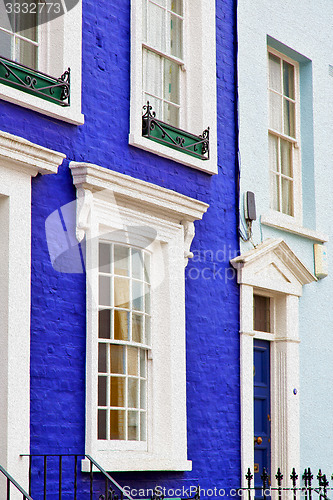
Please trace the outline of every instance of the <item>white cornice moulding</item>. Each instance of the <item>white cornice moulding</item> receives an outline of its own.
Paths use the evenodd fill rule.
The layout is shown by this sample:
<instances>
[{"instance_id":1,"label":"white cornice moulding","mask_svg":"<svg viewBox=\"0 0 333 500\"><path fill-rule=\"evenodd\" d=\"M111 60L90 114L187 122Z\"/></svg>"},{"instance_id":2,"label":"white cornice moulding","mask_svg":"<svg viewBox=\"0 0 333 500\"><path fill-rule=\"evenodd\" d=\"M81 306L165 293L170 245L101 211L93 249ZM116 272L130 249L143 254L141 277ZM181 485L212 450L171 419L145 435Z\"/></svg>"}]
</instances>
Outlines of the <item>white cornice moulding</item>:
<instances>
[{"instance_id":1,"label":"white cornice moulding","mask_svg":"<svg viewBox=\"0 0 333 500\"><path fill-rule=\"evenodd\" d=\"M95 193L105 190L114 196L116 201L120 201L128 207L140 211L150 210L157 216L180 224L182 221L193 222L202 218L203 214L207 211L209 205L205 203L151 183L146 182L132 177L94 164L74 162L70 162L69 166L71 170L74 184L77 189L87 189Z\"/></svg>"},{"instance_id":2,"label":"white cornice moulding","mask_svg":"<svg viewBox=\"0 0 333 500\"><path fill-rule=\"evenodd\" d=\"M41 146L22 138L2 131L0 131L0 160L7 167L18 169L20 171L25 170L28 175L35 176L39 173L44 174L52 174L57 173L58 168L61 164L66 155Z\"/></svg>"}]
</instances>

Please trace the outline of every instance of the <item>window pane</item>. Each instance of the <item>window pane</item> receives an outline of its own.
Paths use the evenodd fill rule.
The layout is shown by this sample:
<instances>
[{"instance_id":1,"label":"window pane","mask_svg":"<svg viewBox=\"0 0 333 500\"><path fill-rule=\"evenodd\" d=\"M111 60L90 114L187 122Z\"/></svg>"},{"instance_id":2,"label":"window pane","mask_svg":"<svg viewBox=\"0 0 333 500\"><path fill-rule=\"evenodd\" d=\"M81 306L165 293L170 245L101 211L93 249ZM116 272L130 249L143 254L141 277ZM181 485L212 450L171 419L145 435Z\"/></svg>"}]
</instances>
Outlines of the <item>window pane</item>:
<instances>
[{"instance_id":1,"label":"window pane","mask_svg":"<svg viewBox=\"0 0 333 500\"><path fill-rule=\"evenodd\" d=\"M114 339L117 340L129 340L129 313L125 311L121 311L115 310L114 313Z\"/></svg>"},{"instance_id":2,"label":"window pane","mask_svg":"<svg viewBox=\"0 0 333 500\"><path fill-rule=\"evenodd\" d=\"M111 310L107 309L105 309L99 311L99 338L110 338L111 326Z\"/></svg>"},{"instance_id":3,"label":"window pane","mask_svg":"<svg viewBox=\"0 0 333 500\"><path fill-rule=\"evenodd\" d=\"M145 294L144 298L145 302L145 312L148 314L150 314L150 286L146 284L145 285Z\"/></svg>"},{"instance_id":4,"label":"window pane","mask_svg":"<svg viewBox=\"0 0 333 500\"><path fill-rule=\"evenodd\" d=\"M140 412L140 440L142 441L146 441L147 437L146 432L147 434L146 417L146 413L144 412Z\"/></svg>"},{"instance_id":5,"label":"window pane","mask_svg":"<svg viewBox=\"0 0 333 500\"><path fill-rule=\"evenodd\" d=\"M148 50L143 50L143 88L146 93L151 94L157 97L162 97L162 57Z\"/></svg>"},{"instance_id":6,"label":"window pane","mask_svg":"<svg viewBox=\"0 0 333 500\"><path fill-rule=\"evenodd\" d=\"M14 14L15 18L15 32L19 32L23 36L31 39L32 40L37 41L37 30L38 6L39 0L29 0L28 5L28 12L21 15L17 14ZM25 0L15 0L14 5L16 3L20 4L21 9L24 10L24 6Z\"/></svg>"},{"instance_id":7,"label":"window pane","mask_svg":"<svg viewBox=\"0 0 333 500\"><path fill-rule=\"evenodd\" d=\"M106 439L106 421L107 411L105 410L98 410L98 439Z\"/></svg>"},{"instance_id":8,"label":"window pane","mask_svg":"<svg viewBox=\"0 0 333 500\"><path fill-rule=\"evenodd\" d=\"M144 277L145 281L150 282L150 254L146 253L144 253Z\"/></svg>"},{"instance_id":9,"label":"window pane","mask_svg":"<svg viewBox=\"0 0 333 500\"><path fill-rule=\"evenodd\" d=\"M138 250L133 249L132 252L132 275L134 278L142 280L143 278L143 259L142 252Z\"/></svg>"},{"instance_id":10,"label":"window pane","mask_svg":"<svg viewBox=\"0 0 333 500\"><path fill-rule=\"evenodd\" d=\"M132 305L133 309L141 311L143 311L143 283L138 281L133 280L132 285Z\"/></svg>"},{"instance_id":11,"label":"window pane","mask_svg":"<svg viewBox=\"0 0 333 500\"><path fill-rule=\"evenodd\" d=\"M115 307L129 308L129 279L125 278L121 278L115 277L114 280L114 293Z\"/></svg>"},{"instance_id":12,"label":"window pane","mask_svg":"<svg viewBox=\"0 0 333 500\"><path fill-rule=\"evenodd\" d=\"M140 376L145 378L146 376L146 352L144 349L140 349Z\"/></svg>"},{"instance_id":13,"label":"window pane","mask_svg":"<svg viewBox=\"0 0 333 500\"><path fill-rule=\"evenodd\" d=\"M271 332L270 323L270 299L271 298L257 295L253 295L253 305L254 309L253 313L254 321L254 330L265 332Z\"/></svg>"},{"instance_id":14,"label":"window pane","mask_svg":"<svg viewBox=\"0 0 333 500\"><path fill-rule=\"evenodd\" d=\"M98 405L101 406L106 406L107 402L106 392L107 386L107 377L103 377L99 376L98 379Z\"/></svg>"},{"instance_id":15,"label":"window pane","mask_svg":"<svg viewBox=\"0 0 333 500\"><path fill-rule=\"evenodd\" d=\"M128 440L139 440L139 412L132 411L128 411Z\"/></svg>"},{"instance_id":16,"label":"window pane","mask_svg":"<svg viewBox=\"0 0 333 500\"><path fill-rule=\"evenodd\" d=\"M125 406L125 378L117 377L112 376L110 380L111 384L110 385L110 405L113 406L121 406L121 407Z\"/></svg>"},{"instance_id":17,"label":"window pane","mask_svg":"<svg viewBox=\"0 0 333 500\"><path fill-rule=\"evenodd\" d=\"M171 61L164 59L164 98L174 103L179 104L179 73L180 69L179 65Z\"/></svg>"},{"instance_id":18,"label":"window pane","mask_svg":"<svg viewBox=\"0 0 333 500\"><path fill-rule=\"evenodd\" d=\"M281 68L280 64L281 64L280 58L270 53L269 56L269 87L272 89L276 90L277 92L281 92Z\"/></svg>"},{"instance_id":19,"label":"window pane","mask_svg":"<svg viewBox=\"0 0 333 500\"><path fill-rule=\"evenodd\" d=\"M292 148L293 148L292 144L287 141L281 139L280 141L280 145L281 167L281 172L285 175L291 177L293 176L292 169Z\"/></svg>"},{"instance_id":20,"label":"window pane","mask_svg":"<svg viewBox=\"0 0 333 500\"><path fill-rule=\"evenodd\" d=\"M111 271L110 265L111 261L111 257L110 252L111 246L108 244L100 243L99 246L99 272L110 273Z\"/></svg>"},{"instance_id":21,"label":"window pane","mask_svg":"<svg viewBox=\"0 0 333 500\"><path fill-rule=\"evenodd\" d=\"M173 12L174 12L180 15L183 15L183 0L168 0L167 3L167 8Z\"/></svg>"},{"instance_id":22,"label":"window pane","mask_svg":"<svg viewBox=\"0 0 333 500\"><path fill-rule=\"evenodd\" d=\"M152 344L151 343L150 325L151 323L150 318L149 316L145 316L145 343L148 345Z\"/></svg>"},{"instance_id":23,"label":"window pane","mask_svg":"<svg viewBox=\"0 0 333 500\"><path fill-rule=\"evenodd\" d=\"M12 59L11 45L13 41L13 35L11 35L0 30L0 39L1 55L9 59Z\"/></svg>"},{"instance_id":24,"label":"window pane","mask_svg":"<svg viewBox=\"0 0 333 500\"><path fill-rule=\"evenodd\" d=\"M168 20L170 28L170 47L167 51L172 55L181 59L182 59L183 55L183 37L182 33L183 25L183 20L173 15L168 15Z\"/></svg>"},{"instance_id":25,"label":"window pane","mask_svg":"<svg viewBox=\"0 0 333 500\"><path fill-rule=\"evenodd\" d=\"M115 245L114 248L114 273L118 275L127 276L129 276L129 248L121 246Z\"/></svg>"},{"instance_id":26,"label":"window pane","mask_svg":"<svg viewBox=\"0 0 333 500\"><path fill-rule=\"evenodd\" d=\"M141 380L140 383L140 408L142 409L146 409L146 382L145 380Z\"/></svg>"},{"instance_id":27,"label":"window pane","mask_svg":"<svg viewBox=\"0 0 333 500\"><path fill-rule=\"evenodd\" d=\"M132 339L134 342L138 342L142 343L143 341L143 317L144 316L133 313L132 316Z\"/></svg>"},{"instance_id":28,"label":"window pane","mask_svg":"<svg viewBox=\"0 0 333 500\"><path fill-rule=\"evenodd\" d=\"M179 108L170 104L166 103L164 105L164 121L167 123L176 127L179 127Z\"/></svg>"},{"instance_id":29,"label":"window pane","mask_svg":"<svg viewBox=\"0 0 333 500\"><path fill-rule=\"evenodd\" d=\"M126 438L125 433L125 418L126 418L124 410L111 410L110 413L110 439L113 440L123 440Z\"/></svg>"},{"instance_id":30,"label":"window pane","mask_svg":"<svg viewBox=\"0 0 333 500\"><path fill-rule=\"evenodd\" d=\"M129 375L138 376L138 348L132 347L128 347L127 356L128 354L128 373Z\"/></svg>"},{"instance_id":31,"label":"window pane","mask_svg":"<svg viewBox=\"0 0 333 500\"><path fill-rule=\"evenodd\" d=\"M26 66L33 69L37 69L37 47L26 41L16 38L16 46L15 51L16 53L15 60Z\"/></svg>"},{"instance_id":32,"label":"window pane","mask_svg":"<svg viewBox=\"0 0 333 500\"><path fill-rule=\"evenodd\" d=\"M290 180L282 178L282 208L282 212L288 215L293 216L293 184Z\"/></svg>"},{"instance_id":33,"label":"window pane","mask_svg":"<svg viewBox=\"0 0 333 500\"><path fill-rule=\"evenodd\" d=\"M33 41L36 41L37 43L37 36L38 32L37 30L37 26L33 26L22 30L17 29L19 30L16 31L20 31L20 35L21 35ZM23 21L21 25L23 27L28 24L24 21L24 16L21 17ZM36 25L37 25L36 18L37 18L37 14L33 16L35 20ZM21 16L17 16L16 18L20 17Z\"/></svg>"},{"instance_id":34,"label":"window pane","mask_svg":"<svg viewBox=\"0 0 333 500\"><path fill-rule=\"evenodd\" d=\"M281 96L270 91L269 94L269 127L280 132L282 132L282 125L281 108L282 104L281 102L282 98Z\"/></svg>"},{"instance_id":35,"label":"window pane","mask_svg":"<svg viewBox=\"0 0 333 500\"><path fill-rule=\"evenodd\" d=\"M127 349L123 346L114 345L110 345L110 372L116 374L124 374L126 373L125 368L125 362L126 364L125 357L126 353L125 349Z\"/></svg>"},{"instance_id":36,"label":"window pane","mask_svg":"<svg viewBox=\"0 0 333 500\"><path fill-rule=\"evenodd\" d=\"M5 10L12 10L12 13L6 13L4 8L2 7L0 11L0 27L2 27L8 30L13 31L15 31L12 29L13 23L13 8L11 9L9 8ZM8 3L14 3L14 0L9 0L5 2L3 2L4 6Z\"/></svg>"},{"instance_id":37,"label":"window pane","mask_svg":"<svg viewBox=\"0 0 333 500\"><path fill-rule=\"evenodd\" d=\"M269 134L269 156L270 170L278 172L279 171L278 152L278 139L275 135Z\"/></svg>"},{"instance_id":38,"label":"window pane","mask_svg":"<svg viewBox=\"0 0 333 500\"><path fill-rule=\"evenodd\" d=\"M283 61L283 91L284 95L293 99L295 98L294 85L294 66L290 64L285 61Z\"/></svg>"},{"instance_id":39,"label":"window pane","mask_svg":"<svg viewBox=\"0 0 333 500\"><path fill-rule=\"evenodd\" d=\"M292 137L295 137L295 104L285 99L284 100L283 110L284 118L284 133Z\"/></svg>"},{"instance_id":40,"label":"window pane","mask_svg":"<svg viewBox=\"0 0 333 500\"><path fill-rule=\"evenodd\" d=\"M272 202L272 206L273 210L280 211L280 202L279 183L279 176L274 174L271 174L271 184Z\"/></svg>"},{"instance_id":41,"label":"window pane","mask_svg":"<svg viewBox=\"0 0 333 500\"><path fill-rule=\"evenodd\" d=\"M147 36L147 40L148 44L157 49L161 51L165 52L166 48L165 23L165 10L154 4L149 2L148 9L148 25L147 29L148 33Z\"/></svg>"},{"instance_id":42,"label":"window pane","mask_svg":"<svg viewBox=\"0 0 333 500\"><path fill-rule=\"evenodd\" d=\"M139 408L138 399L139 394L138 393L139 389L139 385L138 384L139 380L137 379L132 378L128 378L128 407L131 408Z\"/></svg>"},{"instance_id":43,"label":"window pane","mask_svg":"<svg viewBox=\"0 0 333 500\"><path fill-rule=\"evenodd\" d=\"M99 304L101 305L110 306L111 304L111 292L110 277L104 276L100 276L99 279Z\"/></svg>"},{"instance_id":44,"label":"window pane","mask_svg":"<svg viewBox=\"0 0 333 500\"><path fill-rule=\"evenodd\" d=\"M107 345L103 343L99 343L98 348L98 372L102 373L106 373L107 371L107 360L106 355L107 349Z\"/></svg>"}]
</instances>

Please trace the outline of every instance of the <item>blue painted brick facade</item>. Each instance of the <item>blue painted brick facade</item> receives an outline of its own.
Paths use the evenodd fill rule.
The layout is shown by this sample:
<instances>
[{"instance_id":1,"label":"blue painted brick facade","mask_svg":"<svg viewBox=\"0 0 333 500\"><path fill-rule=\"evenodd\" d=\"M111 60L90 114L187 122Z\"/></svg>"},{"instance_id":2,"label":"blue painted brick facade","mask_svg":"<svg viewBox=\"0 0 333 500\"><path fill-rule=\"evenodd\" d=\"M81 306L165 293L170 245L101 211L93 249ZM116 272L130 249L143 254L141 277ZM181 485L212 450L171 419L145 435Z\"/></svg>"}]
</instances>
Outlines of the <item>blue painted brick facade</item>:
<instances>
[{"instance_id":1,"label":"blue painted brick facade","mask_svg":"<svg viewBox=\"0 0 333 500\"><path fill-rule=\"evenodd\" d=\"M239 322L239 304L238 287L228 261L238 252L237 221L237 181L235 125L235 2L231 0L217 0L217 86L218 108L218 176L211 176L135 148L128 145L130 80L130 0L83 0L83 84L82 99L85 124L79 127L60 122L8 103L0 102L0 129L23 137L43 146L65 153L67 158L57 175L32 178L32 270L31 323L31 453L84 453L85 389L85 278L83 274L66 274L55 271L50 263L45 235L45 219L55 210L76 198L68 166L70 160L91 162L162 186L209 203L210 207L202 222L196 224L196 235L192 247L195 256L186 269L187 367L188 456L193 462L193 472L183 473L117 474L119 482L153 487L158 482L168 487L199 482L202 488L237 487L240 481Z\"/></svg>"}]
</instances>

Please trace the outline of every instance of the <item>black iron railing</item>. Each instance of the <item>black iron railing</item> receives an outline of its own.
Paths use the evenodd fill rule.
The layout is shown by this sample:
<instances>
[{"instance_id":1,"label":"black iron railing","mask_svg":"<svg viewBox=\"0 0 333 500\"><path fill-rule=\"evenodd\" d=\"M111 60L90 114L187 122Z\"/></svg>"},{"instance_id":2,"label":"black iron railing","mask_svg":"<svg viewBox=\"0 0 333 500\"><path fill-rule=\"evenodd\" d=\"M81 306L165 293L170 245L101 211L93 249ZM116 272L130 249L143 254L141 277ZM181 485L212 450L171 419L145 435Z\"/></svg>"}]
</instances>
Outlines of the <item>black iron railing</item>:
<instances>
[{"instance_id":1,"label":"black iron railing","mask_svg":"<svg viewBox=\"0 0 333 500\"><path fill-rule=\"evenodd\" d=\"M245 477L247 486L239 489L239 495L248 500L256 498L260 498L265 500L273 497L279 500L287 496L288 500L297 500L302 497L306 500L313 500L317 497L322 500L332 500L332 488L326 475L320 469L317 475L313 473L310 468L305 469L303 474L297 474L295 468L292 469L291 474L285 477L281 472L279 467L274 477L270 476L264 467L260 477L260 486L253 484L254 476L249 468ZM333 473L330 479L333 481Z\"/></svg>"},{"instance_id":2,"label":"black iron railing","mask_svg":"<svg viewBox=\"0 0 333 500\"><path fill-rule=\"evenodd\" d=\"M29 457L29 495L33 492L34 496L39 499L47 500L48 495L52 492L53 496L57 491L59 500L61 500L63 496L71 494L72 500L96 500L124 500L125 496L128 500L132 500L131 496L89 455L69 454L34 454L30 455L20 455L23 457ZM85 458L89 461L89 473L81 472L81 460ZM27 496L28 500L31 500L30 496Z\"/></svg>"},{"instance_id":3,"label":"black iron railing","mask_svg":"<svg viewBox=\"0 0 333 500\"><path fill-rule=\"evenodd\" d=\"M70 106L70 67L58 78L55 78L8 59L4 57L0 56L0 83L20 90L61 106Z\"/></svg>"},{"instance_id":4,"label":"black iron railing","mask_svg":"<svg viewBox=\"0 0 333 500\"><path fill-rule=\"evenodd\" d=\"M6 470L0 465L0 472L5 476L7 485L6 490L6 500L10 500L12 486L22 494L22 499L25 500L33 500L29 494L22 488ZM2 493L0 498L4 499L5 498Z\"/></svg>"},{"instance_id":5,"label":"black iron railing","mask_svg":"<svg viewBox=\"0 0 333 500\"><path fill-rule=\"evenodd\" d=\"M202 160L209 160L209 127L200 135L194 135L162 121L156 118L156 114L148 102L143 108L144 113L142 117L142 136L164 145Z\"/></svg>"}]
</instances>

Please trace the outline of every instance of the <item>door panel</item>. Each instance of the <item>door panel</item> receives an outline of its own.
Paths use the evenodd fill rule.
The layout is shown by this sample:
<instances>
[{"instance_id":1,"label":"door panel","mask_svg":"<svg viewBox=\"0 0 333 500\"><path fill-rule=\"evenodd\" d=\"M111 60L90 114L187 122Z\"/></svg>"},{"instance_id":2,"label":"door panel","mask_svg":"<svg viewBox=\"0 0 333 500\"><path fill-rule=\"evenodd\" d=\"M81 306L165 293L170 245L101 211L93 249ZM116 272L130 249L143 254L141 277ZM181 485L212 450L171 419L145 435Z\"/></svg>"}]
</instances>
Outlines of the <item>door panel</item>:
<instances>
[{"instance_id":1,"label":"door panel","mask_svg":"<svg viewBox=\"0 0 333 500\"><path fill-rule=\"evenodd\" d=\"M255 464L254 471L254 475L255 487L262 488L262 483L261 476L264 466L270 476L271 454L270 412L270 343L267 341L254 340L254 341L254 460ZM257 497L259 492L257 491Z\"/></svg>"}]
</instances>

